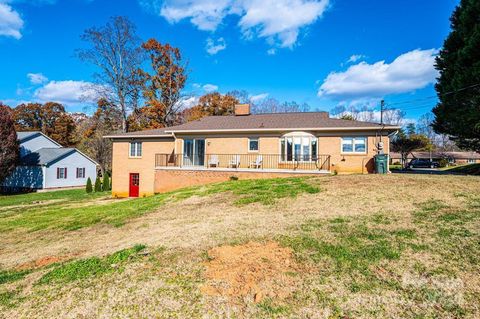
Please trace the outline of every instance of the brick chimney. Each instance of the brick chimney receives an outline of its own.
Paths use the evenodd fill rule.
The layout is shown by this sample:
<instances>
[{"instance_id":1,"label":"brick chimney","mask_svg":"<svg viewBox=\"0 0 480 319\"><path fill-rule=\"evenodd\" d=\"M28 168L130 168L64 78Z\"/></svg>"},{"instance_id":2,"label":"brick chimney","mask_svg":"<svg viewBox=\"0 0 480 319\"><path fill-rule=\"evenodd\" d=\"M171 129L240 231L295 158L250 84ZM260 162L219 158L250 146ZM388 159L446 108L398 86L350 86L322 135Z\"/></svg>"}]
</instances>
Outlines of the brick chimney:
<instances>
[{"instance_id":1,"label":"brick chimney","mask_svg":"<svg viewBox=\"0 0 480 319\"><path fill-rule=\"evenodd\" d=\"M235 105L235 116L246 116L250 115L250 104L239 104Z\"/></svg>"}]
</instances>

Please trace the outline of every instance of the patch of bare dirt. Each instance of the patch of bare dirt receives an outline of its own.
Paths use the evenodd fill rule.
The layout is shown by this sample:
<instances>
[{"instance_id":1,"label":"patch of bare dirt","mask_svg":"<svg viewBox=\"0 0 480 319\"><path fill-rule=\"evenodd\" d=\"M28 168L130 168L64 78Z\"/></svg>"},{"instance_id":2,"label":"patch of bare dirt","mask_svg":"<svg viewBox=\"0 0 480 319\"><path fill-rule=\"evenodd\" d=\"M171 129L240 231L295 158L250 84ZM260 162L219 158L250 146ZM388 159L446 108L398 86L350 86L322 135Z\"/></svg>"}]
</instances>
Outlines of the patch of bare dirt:
<instances>
[{"instance_id":1,"label":"patch of bare dirt","mask_svg":"<svg viewBox=\"0 0 480 319\"><path fill-rule=\"evenodd\" d=\"M205 263L206 269L205 274L207 281L201 289L203 294L211 296L223 296L228 298L233 301L248 297L252 298L254 302L259 302L266 297L283 299L289 296L294 278L291 274L297 271L298 267L293 258L291 249L282 247L277 242L261 243L251 242L243 245L233 246L222 246L214 248L208 251L208 255L211 260Z\"/></svg>"},{"instance_id":2,"label":"patch of bare dirt","mask_svg":"<svg viewBox=\"0 0 480 319\"><path fill-rule=\"evenodd\" d=\"M30 262L24 263L18 266L17 268L18 270L33 269L41 268L52 264L65 261L71 259L76 256L47 256L35 260Z\"/></svg>"}]
</instances>

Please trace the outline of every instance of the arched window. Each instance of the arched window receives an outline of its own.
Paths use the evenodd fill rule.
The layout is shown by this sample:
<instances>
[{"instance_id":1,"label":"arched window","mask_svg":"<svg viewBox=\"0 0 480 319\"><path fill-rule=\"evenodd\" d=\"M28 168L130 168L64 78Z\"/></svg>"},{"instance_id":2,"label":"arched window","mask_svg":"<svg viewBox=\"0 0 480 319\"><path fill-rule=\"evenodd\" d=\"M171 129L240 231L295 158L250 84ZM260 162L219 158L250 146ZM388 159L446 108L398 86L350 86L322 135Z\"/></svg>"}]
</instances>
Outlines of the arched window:
<instances>
[{"instance_id":1,"label":"arched window","mask_svg":"<svg viewBox=\"0 0 480 319\"><path fill-rule=\"evenodd\" d=\"M317 161L317 138L313 135L309 133L303 132L292 132L284 135L280 140L281 161L287 162L292 161Z\"/></svg>"}]
</instances>

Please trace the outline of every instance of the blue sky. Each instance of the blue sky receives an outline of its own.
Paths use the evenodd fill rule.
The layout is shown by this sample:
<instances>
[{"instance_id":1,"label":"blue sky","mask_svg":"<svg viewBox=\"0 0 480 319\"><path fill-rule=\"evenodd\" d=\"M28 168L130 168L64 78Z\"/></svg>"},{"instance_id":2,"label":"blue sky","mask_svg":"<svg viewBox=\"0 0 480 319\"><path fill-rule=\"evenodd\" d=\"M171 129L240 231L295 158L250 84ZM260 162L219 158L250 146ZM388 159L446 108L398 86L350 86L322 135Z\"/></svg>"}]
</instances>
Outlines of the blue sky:
<instances>
[{"instance_id":1,"label":"blue sky","mask_svg":"<svg viewBox=\"0 0 480 319\"><path fill-rule=\"evenodd\" d=\"M396 1L374 0L173 0L0 0L0 100L12 106L24 101L39 101L54 100L64 103L69 111L82 111L86 103L79 100L79 88L91 81L94 68L79 61L74 55L75 49L85 46L80 39L81 32L88 27L104 25L112 15L127 15L136 25L141 39L153 38L179 47L189 63L190 71L186 93L198 95L210 90L225 92L236 89L247 91L257 100L265 96L308 104L314 109L329 110L338 105L377 105L382 97L387 103L405 110L408 118L415 118L430 110L435 103L433 85L437 73L433 68L434 56L449 32L449 16L459 0L410 0ZM411 103L399 103L415 100Z\"/></svg>"}]
</instances>

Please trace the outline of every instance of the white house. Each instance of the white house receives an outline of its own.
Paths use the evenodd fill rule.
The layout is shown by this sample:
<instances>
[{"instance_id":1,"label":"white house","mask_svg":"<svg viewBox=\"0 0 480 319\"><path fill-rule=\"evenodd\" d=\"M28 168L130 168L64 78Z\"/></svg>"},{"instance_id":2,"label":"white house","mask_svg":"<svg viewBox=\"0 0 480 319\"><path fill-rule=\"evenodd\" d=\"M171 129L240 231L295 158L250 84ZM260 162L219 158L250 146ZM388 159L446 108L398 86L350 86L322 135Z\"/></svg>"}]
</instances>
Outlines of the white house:
<instances>
[{"instance_id":1,"label":"white house","mask_svg":"<svg viewBox=\"0 0 480 319\"><path fill-rule=\"evenodd\" d=\"M63 188L85 186L88 176L94 181L97 175L97 163L75 148L65 148L47 136L40 132L32 131L34 132L18 132L17 135L20 145L20 163L15 170L0 186L5 190L38 189L46 189Z\"/></svg>"}]
</instances>

